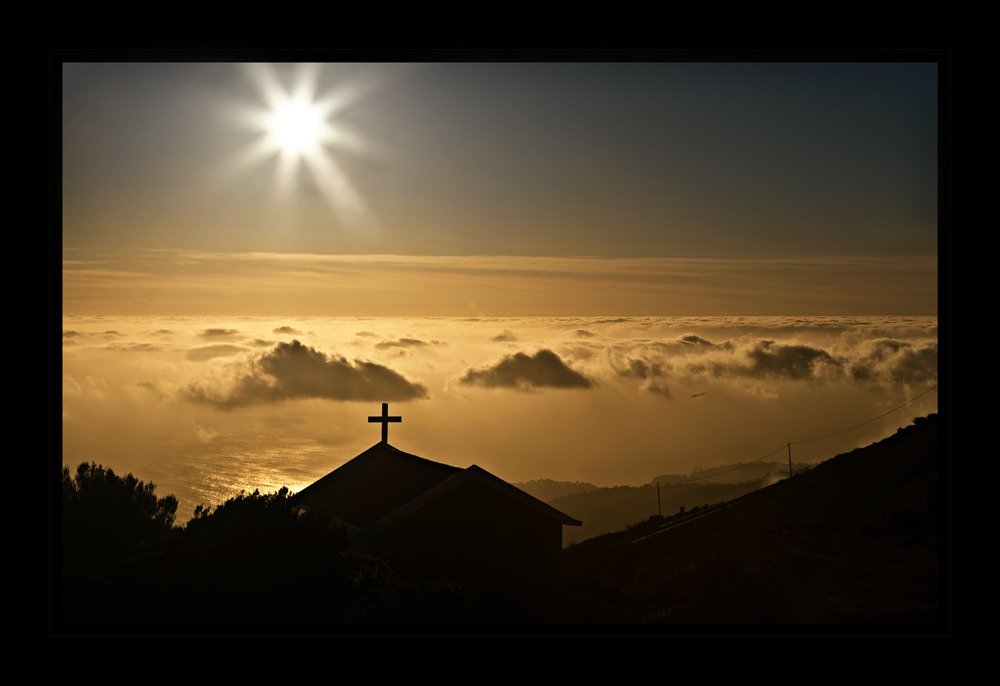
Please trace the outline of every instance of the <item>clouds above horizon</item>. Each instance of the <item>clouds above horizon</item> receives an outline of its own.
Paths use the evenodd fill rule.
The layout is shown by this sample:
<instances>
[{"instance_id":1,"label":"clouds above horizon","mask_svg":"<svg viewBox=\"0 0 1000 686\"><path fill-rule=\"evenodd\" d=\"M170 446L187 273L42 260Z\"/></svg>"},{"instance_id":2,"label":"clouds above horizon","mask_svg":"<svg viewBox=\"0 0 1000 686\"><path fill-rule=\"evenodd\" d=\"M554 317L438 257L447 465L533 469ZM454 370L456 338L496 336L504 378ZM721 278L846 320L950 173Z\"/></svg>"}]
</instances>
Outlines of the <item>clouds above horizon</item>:
<instances>
[{"instance_id":1,"label":"clouds above horizon","mask_svg":"<svg viewBox=\"0 0 1000 686\"><path fill-rule=\"evenodd\" d=\"M516 342L517 338L515 334L511 331L509 329L505 329L502 333L497 335L490 338L490 341L495 342Z\"/></svg>"},{"instance_id":2,"label":"clouds above horizon","mask_svg":"<svg viewBox=\"0 0 1000 686\"><path fill-rule=\"evenodd\" d=\"M937 320L933 317L600 317L434 318L224 317L215 314L160 317L63 316L62 328L71 344L61 350L63 451L71 460L113 460L125 470L147 469L147 478L187 499L188 515L197 502L218 502L243 488L306 485L372 444L379 434L366 420L383 403L417 399L391 411L405 419L389 433L404 451L460 466L475 463L505 478L605 479L607 484L646 483L670 460L680 469L760 456L745 454L744 447L825 435L881 415L931 388L939 374ZM937 392L929 392L907 407L855 431L807 446L818 460L889 435L916 415L937 411ZM272 331L293 321L295 328L314 333L295 342ZM375 343L420 340L430 346L375 348ZM519 342L490 340L509 331ZM212 328L225 332L221 337L202 335ZM191 475L169 480L167 472ZM579 338L577 329L596 334Z\"/></svg>"},{"instance_id":3,"label":"clouds above horizon","mask_svg":"<svg viewBox=\"0 0 1000 686\"><path fill-rule=\"evenodd\" d=\"M326 354L296 341L280 343L273 350L252 361L249 370L240 376L230 388L213 392L200 383L189 384L184 395L193 402L210 404L222 409L232 409L252 405L298 399L315 398L342 401L404 401L429 398L428 390L423 384L410 381L397 372L383 365L363 360L349 361L342 356Z\"/></svg>"},{"instance_id":4,"label":"clouds above horizon","mask_svg":"<svg viewBox=\"0 0 1000 686\"><path fill-rule=\"evenodd\" d=\"M886 388L937 381L938 360L937 341L928 339L906 341L884 338L853 340L833 338L825 346L794 339L782 340L744 336L718 343L689 333L672 341L638 340L617 342L606 349L603 357L619 377L640 379L646 391L661 392L662 382L651 382L654 378L734 380L745 378L766 381L797 381L813 383L844 381L881 386Z\"/></svg>"},{"instance_id":5,"label":"clouds above horizon","mask_svg":"<svg viewBox=\"0 0 1000 686\"><path fill-rule=\"evenodd\" d=\"M428 343L417 339L404 337L397 340L392 340L382 341L374 345L375 349L384 350L395 348L403 348L426 347L430 345Z\"/></svg>"},{"instance_id":6,"label":"clouds above horizon","mask_svg":"<svg viewBox=\"0 0 1000 686\"><path fill-rule=\"evenodd\" d=\"M508 388L520 390L530 390L542 388L568 389L575 388L589 389L594 386L592 381L566 365L558 355L547 349L543 349L532 355L521 352L503 358L500 362L483 368L467 370L459 380L459 384L489 388Z\"/></svg>"},{"instance_id":7,"label":"clouds above horizon","mask_svg":"<svg viewBox=\"0 0 1000 686\"><path fill-rule=\"evenodd\" d=\"M185 355L188 360L197 361L203 361L219 357L230 357L249 349L241 346L230 344L218 344L193 349L189 350Z\"/></svg>"}]
</instances>

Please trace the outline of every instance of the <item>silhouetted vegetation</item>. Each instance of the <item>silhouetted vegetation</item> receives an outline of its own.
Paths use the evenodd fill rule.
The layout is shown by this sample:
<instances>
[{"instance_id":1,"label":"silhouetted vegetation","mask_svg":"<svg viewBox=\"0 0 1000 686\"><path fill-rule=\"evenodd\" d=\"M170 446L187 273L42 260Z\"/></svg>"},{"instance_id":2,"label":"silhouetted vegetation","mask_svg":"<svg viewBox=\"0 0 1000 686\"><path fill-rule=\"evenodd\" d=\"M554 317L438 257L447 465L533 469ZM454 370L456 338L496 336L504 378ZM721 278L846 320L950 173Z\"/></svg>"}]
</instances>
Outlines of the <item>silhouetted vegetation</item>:
<instances>
[{"instance_id":1,"label":"silhouetted vegetation","mask_svg":"<svg viewBox=\"0 0 1000 686\"><path fill-rule=\"evenodd\" d=\"M77 480L70 479L68 467L63 471L64 557L61 618L67 622L268 624L273 623L322 624L514 621L524 619L524 604L509 590L463 580L419 575L372 555L350 550L351 535L345 526L317 512L295 507L287 487L271 494L242 493L215 508L200 506L184 528L172 526L177 504L172 496L156 499L154 484L143 484L130 475L118 478L110 469L86 464L79 466Z\"/></svg>"},{"instance_id":2,"label":"silhouetted vegetation","mask_svg":"<svg viewBox=\"0 0 1000 686\"><path fill-rule=\"evenodd\" d=\"M567 584L564 597L541 599L513 588L415 573L399 563L352 549L350 532L338 521L296 506L287 487L270 494L242 493L213 509L199 506L185 528L173 526L177 499L155 496L155 486L92 463L62 471L63 539L62 620L89 623L316 624L328 632L331 625L385 623L478 623L520 621L624 622L932 622L937 615L937 415L929 415L882 442L838 456L762 490L738 484L677 485L688 506L672 506L665 516L644 514L623 529L566 548ZM742 501L717 505L706 495L729 487ZM575 497L599 497L602 490L621 497L638 489L598 489Z\"/></svg>"},{"instance_id":3,"label":"silhouetted vegetation","mask_svg":"<svg viewBox=\"0 0 1000 686\"><path fill-rule=\"evenodd\" d=\"M159 498L155 495L155 484L139 481L130 473L125 476L118 476L110 469L94 463L78 465L75 477L71 477L69 468L64 466L62 472L62 498L63 552L64 564L71 566L92 566L149 551L164 543L171 534L178 504L177 499L171 495Z\"/></svg>"},{"instance_id":4,"label":"silhouetted vegetation","mask_svg":"<svg viewBox=\"0 0 1000 686\"><path fill-rule=\"evenodd\" d=\"M336 524L318 512L296 508L291 502L291 493L287 487L283 487L273 494L261 494L257 489L251 494L243 493L220 504L215 510L199 505L185 528L184 539L186 548L199 553L236 558L288 554L294 551L321 550L331 554L349 548L351 537L345 526Z\"/></svg>"}]
</instances>

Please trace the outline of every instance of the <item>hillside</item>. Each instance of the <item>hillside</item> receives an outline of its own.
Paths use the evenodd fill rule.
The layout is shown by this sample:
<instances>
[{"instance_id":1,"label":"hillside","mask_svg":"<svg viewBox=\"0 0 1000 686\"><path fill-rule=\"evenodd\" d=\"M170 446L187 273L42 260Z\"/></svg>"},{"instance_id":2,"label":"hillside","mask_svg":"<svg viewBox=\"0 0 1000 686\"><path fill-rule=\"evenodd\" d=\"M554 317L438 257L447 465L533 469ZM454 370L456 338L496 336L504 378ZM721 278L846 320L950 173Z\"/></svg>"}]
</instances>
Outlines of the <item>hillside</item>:
<instances>
[{"instance_id":1,"label":"hillside","mask_svg":"<svg viewBox=\"0 0 1000 686\"><path fill-rule=\"evenodd\" d=\"M937 415L930 415L876 444L838 456L700 517L692 514L685 523L651 521L627 531L587 541L564 550L568 587L569 617L578 621L614 621L684 623L846 623L933 624L939 620L938 529L939 503Z\"/></svg>"},{"instance_id":2,"label":"hillside","mask_svg":"<svg viewBox=\"0 0 1000 686\"><path fill-rule=\"evenodd\" d=\"M549 479L541 479L527 482L513 483L515 487L544 502L548 503L557 498L567 495L589 492L598 489L596 485L583 482L556 481Z\"/></svg>"},{"instance_id":3,"label":"hillside","mask_svg":"<svg viewBox=\"0 0 1000 686\"><path fill-rule=\"evenodd\" d=\"M695 469L689 474L662 474L651 480L651 484L656 482L665 483L697 478L699 483L705 484L718 483L738 483L767 478L770 474L787 475L788 469L788 462L760 462L727 464L707 469ZM803 471L815 465L808 463L793 464L793 471Z\"/></svg>"},{"instance_id":4,"label":"hillside","mask_svg":"<svg viewBox=\"0 0 1000 686\"><path fill-rule=\"evenodd\" d=\"M683 506L687 511L694 507L718 503L739 497L787 477L787 466L782 470L768 472L758 477L740 482L712 483L697 482L661 485L658 504L656 486L652 484L637 487L623 486L608 488L596 488L591 491L559 497L547 502L557 509L584 522L582 527L565 527L563 534L563 545L568 546L604 533L621 531L658 513L658 508L665 515L675 514ZM804 471L813 465L799 465L798 470ZM680 479L693 477L681 474ZM736 475L742 470L731 472Z\"/></svg>"}]
</instances>

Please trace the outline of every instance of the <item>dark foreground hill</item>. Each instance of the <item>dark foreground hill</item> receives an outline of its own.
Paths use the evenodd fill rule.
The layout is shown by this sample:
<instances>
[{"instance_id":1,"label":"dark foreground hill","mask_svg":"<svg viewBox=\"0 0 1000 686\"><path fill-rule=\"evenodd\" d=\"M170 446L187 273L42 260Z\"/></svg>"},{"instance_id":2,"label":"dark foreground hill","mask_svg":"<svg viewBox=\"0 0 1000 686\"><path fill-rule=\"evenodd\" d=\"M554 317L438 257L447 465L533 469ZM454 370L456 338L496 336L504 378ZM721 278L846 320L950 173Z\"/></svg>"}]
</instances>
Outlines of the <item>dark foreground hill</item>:
<instances>
[{"instance_id":1,"label":"dark foreground hill","mask_svg":"<svg viewBox=\"0 0 1000 686\"><path fill-rule=\"evenodd\" d=\"M710 483L698 482L675 483L659 485L659 499L655 482L638 487L622 486L599 488L590 491L566 495L554 499L548 502L558 510L583 521L583 526L566 528L563 533L563 545L569 546L605 533L621 531L647 519L659 509L665 514L674 514L681 508L687 509L729 501L788 477L787 466L779 470L765 472L748 480ZM798 465L797 470L804 471L813 465ZM691 479L689 475L680 475L680 479Z\"/></svg>"},{"instance_id":2,"label":"dark foreground hill","mask_svg":"<svg viewBox=\"0 0 1000 686\"><path fill-rule=\"evenodd\" d=\"M747 495L730 504L666 520L652 520L630 530L593 539L564 550L567 584L567 620L684 623L934 623L939 620L938 525L940 508L937 415L930 415L876 444L837 456L810 470Z\"/></svg>"}]
</instances>

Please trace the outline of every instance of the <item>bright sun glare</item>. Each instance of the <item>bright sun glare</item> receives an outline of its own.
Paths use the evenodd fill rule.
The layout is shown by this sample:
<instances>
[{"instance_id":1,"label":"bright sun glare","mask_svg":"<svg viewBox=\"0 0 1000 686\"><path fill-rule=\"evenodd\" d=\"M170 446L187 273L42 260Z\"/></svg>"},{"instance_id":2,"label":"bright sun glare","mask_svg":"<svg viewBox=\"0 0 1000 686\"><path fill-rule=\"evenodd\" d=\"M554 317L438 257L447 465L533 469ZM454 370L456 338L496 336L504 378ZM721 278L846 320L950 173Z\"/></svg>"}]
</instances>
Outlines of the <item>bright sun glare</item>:
<instances>
[{"instance_id":1,"label":"bright sun glare","mask_svg":"<svg viewBox=\"0 0 1000 686\"><path fill-rule=\"evenodd\" d=\"M299 153L314 149L323 129L320 114L312 107L301 101L284 104L278 107L270 121L270 132L276 144L287 153Z\"/></svg>"},{"instance_id":2,"label":"bright sun glare","mask_svg":"<svg viewBox=\"0 0 1000 686\"><path fill-rule=\"evenodd\" d=\"M362 138L340 123L334 121L336 115L359 100L365 89L350 83L339 83L323 94L317 94L321 65L300 65L290 87L286 87L273 65L246 65L246 74L254 84L266 105L264 109L254 106L239 106L235 108L235 117L262 134L246 147L233 161L233 170L248 170L278 155L274 185L280 197L293 199L301 165L308 167L316 187L328 205L347 227L373 230L375 225L362 197L339 167L332 148L355 154L368 155L368 146Z\"/></svg>"}]
</instances>

